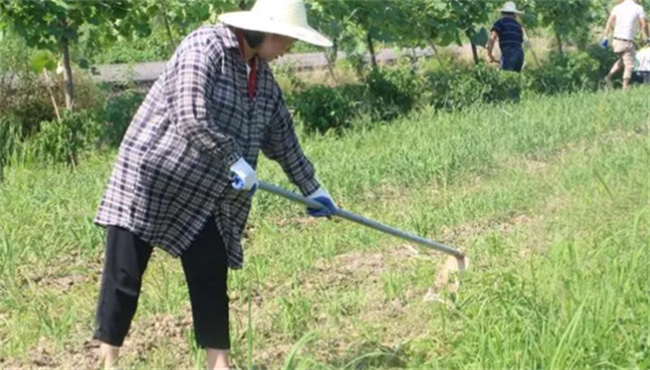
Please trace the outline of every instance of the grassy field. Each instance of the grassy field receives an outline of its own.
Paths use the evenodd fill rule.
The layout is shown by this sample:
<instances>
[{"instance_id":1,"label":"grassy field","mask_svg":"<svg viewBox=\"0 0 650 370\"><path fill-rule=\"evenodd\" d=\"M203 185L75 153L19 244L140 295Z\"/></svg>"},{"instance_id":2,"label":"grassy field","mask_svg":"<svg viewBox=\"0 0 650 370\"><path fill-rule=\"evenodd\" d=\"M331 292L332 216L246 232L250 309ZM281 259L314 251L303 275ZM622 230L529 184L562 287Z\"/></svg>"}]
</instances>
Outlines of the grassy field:
<instances>
[{"instance_id":1,"label":"grassy field","mask_svg":"<svg viewBox=\"0 0 650 370\"><path fill-rule=\"evenodd\" d=\"M309 219L301 207L264 193L256 196L246 241L246 269L230 274L233 362L239 368L371 369L398 368L428 369L477 368L497 369L650 368L650 262L649 151L650 89L553 97L450 114L422 111L386 125L333 137L303 139L303 146L317 167L319 177L343 208L460 248L473 259L457 296L446 297L448 304L422 301L444 257L348 222ZM103 252L103 231L91 223L114 158L113 154L87 157L75 173L65 168L10 167L0 188L0 305L1 367L94 368L96 345L90 341ZM193 345L188 299L179 262L158 251L149 266L139 310L123 352L123 368L201 368L204 354ZM261 179L290 187L277 165L263 160L259 170Z\"/></svg>"}]
</instances>

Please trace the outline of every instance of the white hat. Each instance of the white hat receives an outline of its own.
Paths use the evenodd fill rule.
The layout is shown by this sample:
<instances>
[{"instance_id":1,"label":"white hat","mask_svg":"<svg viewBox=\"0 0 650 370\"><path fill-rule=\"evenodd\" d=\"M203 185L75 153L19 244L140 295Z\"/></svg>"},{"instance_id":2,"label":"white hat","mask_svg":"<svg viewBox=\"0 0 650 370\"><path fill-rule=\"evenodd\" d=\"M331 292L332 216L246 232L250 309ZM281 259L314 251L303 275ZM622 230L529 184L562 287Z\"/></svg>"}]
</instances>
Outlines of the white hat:
<instances>
[{"instance_id":1,"label":"white hat","mask_svg":"<svg viewBox=\"0 0 650 370\"><path fill-rule=\"evenodd\" d=\"M523 14L523 12L517 10L516 4L514 2L510 1L508 2L506 2L503 7L500 11L502 13L508 13Z\"/></svg>"},{"instance_id":2,"label":"white hat","mask_svg":"<svg viewBox=\"0 0 650 370\"><path fill-rule=\"evenodd\" d=\"M228 25L242 29L282 35L303 41L317 46L332 47L332 41L308 25L306 10L303 0L257 0L251 11L242 11L226 13L219 16L219 20Z\"/></svg>"}]
</instances>

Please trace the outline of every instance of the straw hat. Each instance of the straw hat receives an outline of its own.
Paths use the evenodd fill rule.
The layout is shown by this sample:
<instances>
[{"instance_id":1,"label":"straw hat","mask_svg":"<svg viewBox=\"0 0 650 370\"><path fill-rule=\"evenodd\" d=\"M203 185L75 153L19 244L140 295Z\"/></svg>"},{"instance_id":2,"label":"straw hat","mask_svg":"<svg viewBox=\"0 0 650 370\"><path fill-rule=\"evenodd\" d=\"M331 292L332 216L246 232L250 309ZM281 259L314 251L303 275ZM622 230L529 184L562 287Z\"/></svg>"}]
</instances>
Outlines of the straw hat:
<instances>
[{"instance_id":1,"label":"straw hat","mask_svg":"<svg viewBox=\"0 0 650 370\"><path fill-rule=\"evenodd\" d=\"M231 26L242 29L282 35L303 41L317 46L332 47L332 41L308 25L306 10L303 0L257 0L251 11L242 11L226 13L219 16L219 20L224 23Z\"/></svg>"},{"instance_id":2,"label":"straw hat","mask_svg":"<svg viewBox=\"0 0 650 370\"><path fill-rule=\"evenodd\" d=\"M510 1L505 3L502 9L500 9L500 12L502 13L506 13L525 14L522 12L517 10L516 4L514 2Z\"/></svg>"}]
</instances>

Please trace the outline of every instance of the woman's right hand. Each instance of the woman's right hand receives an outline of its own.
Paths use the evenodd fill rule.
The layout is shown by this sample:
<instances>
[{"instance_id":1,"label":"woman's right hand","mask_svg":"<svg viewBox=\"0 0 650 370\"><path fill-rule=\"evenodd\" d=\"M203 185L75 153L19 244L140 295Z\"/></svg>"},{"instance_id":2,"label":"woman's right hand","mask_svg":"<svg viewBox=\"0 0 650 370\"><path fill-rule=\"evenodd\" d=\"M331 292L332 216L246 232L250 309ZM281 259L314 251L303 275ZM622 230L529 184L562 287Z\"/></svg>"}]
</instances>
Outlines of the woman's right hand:
<instances>
[{"instance_id":1,"label":"woman's right hand","mask_svg":"<svg viewBox=\"0 0 650 370\"><path fill-rule=\"evenodd\" d=\"M231 166L230 171L230 175L231 183L234 189L239 190L244 190L248 191L251 196L254 194L258 187L258 179L255 170L249 165L245 159L241 158Z\"/></svg>"}]
</instances>

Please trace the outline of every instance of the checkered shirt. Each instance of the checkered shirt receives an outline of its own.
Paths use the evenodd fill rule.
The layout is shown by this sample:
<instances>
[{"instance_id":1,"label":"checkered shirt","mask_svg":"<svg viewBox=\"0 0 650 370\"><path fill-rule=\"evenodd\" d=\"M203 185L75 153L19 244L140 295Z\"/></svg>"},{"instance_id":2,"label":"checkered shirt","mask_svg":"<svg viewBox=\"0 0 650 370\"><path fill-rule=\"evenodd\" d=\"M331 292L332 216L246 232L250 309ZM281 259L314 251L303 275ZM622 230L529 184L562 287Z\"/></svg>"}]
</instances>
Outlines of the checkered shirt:
<instances>
[{"instance_id":1,"label":"checkered shirt","mask_svg":"<svg viewBox=\"0 0 650 370\"><path fill-rule=\"evenodd\" d=\"M319 188L313 166L303 152L297 139L291 117L280 90L267 63L258 60L255 97L249 100L247 71L236 36L229 27L219 24L199 28L184 39L136 113L125 135L105 193L101 200L94 223L103 226L113 225L128 229L145 241L178 257L189 247L208 219L213 216L227 248L229 268L242 268L243 256L241 237L250 211L251 199L247 193L234 190L229 181L230 165L242 157L255 169L260 149L269 158L278 162L291 181L307 196Z\"/></svg>"}]
</instances>

